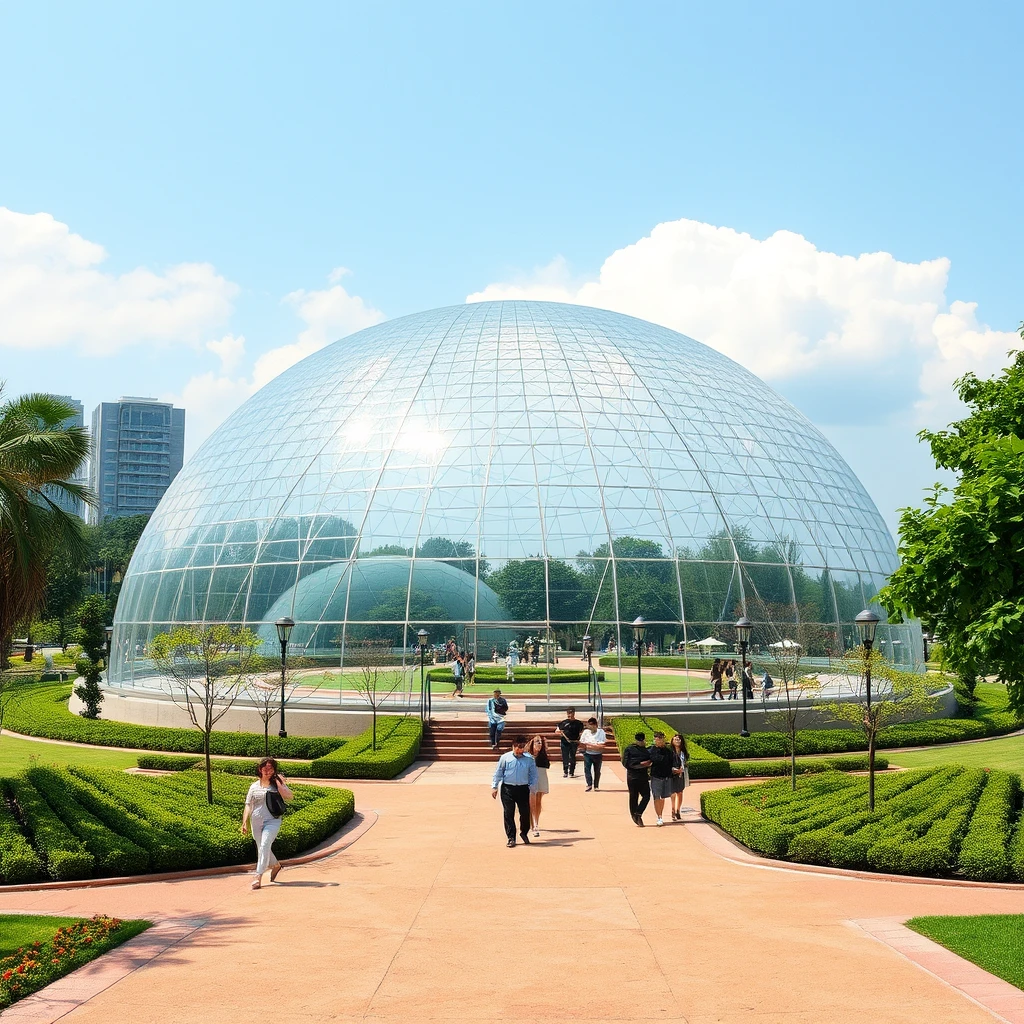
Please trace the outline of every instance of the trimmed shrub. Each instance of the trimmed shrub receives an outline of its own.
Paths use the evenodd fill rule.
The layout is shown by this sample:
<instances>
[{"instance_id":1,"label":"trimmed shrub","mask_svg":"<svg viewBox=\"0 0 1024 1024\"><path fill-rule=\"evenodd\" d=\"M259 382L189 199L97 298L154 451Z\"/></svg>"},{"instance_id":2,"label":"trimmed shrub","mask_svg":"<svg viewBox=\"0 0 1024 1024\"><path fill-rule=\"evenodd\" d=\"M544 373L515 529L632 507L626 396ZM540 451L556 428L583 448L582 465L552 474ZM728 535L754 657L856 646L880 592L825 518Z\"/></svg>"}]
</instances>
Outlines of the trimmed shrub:
<instances>
[{"instance_id":1,"label":"trimmed shrub","mask_svg":"<svg viewBox=\"0 0 1024 1024\"><path fill-rule=\"evenodd\" d=\"M798 775L819 773L831 771L867 771L869 766L867 755L851 755L851 756L814 759L799 759L796 763L796 771ZM735 778L765 776L790 776L791 765L788 758L783 760L753 761L730 761L730 775ZM886 770L890 764L886 758L876 755L875 766L877 770Z\"/></svg>"},{"instance_id":2,"label":"trimmed shrub","mask_svg":"<svg viewBox=\"0 0 1024 1024\"><path fill-rule=\"evenodd\" d=\"M205 769L203 759L192 755L143 754L137 757L137 766L141 769L172 772ZM211 759L212 770L238 775L246 775L256 777L259 760L235 760ZM287 778L306 778L313 777L309 762L281 761L279 765L282 774Z\"/></svg>"},{"instance_id":3,"label":"trimmed shrub","mask_svg":"<svg viewBox=\"0 0 1024 1024\"><path fill-rule=\"evenodd\" d=\"M97 876L116 876L138 874L149 869L149 857L146 851L127 838L114 832L75 799L74 787L69 784L70 774L48 766L37 766L30 769L24 774L68 828L82 843L95 860L95 872Z\"/></svg>"},{"instance_id":4,"label":"trimmed shrub","mask_svg":"<svg viewBox=\"0 0 1024 1024\"><path fill-rule=\"evenodd\" d=\"M309 802L285 816L275 847L279 856L290 857L315 847L330 837L352 818L355 812L354 795L351 790L305 786L301 788L310 796Z\"/></svg>"},{"instance_id":5,"label":"trimmed shrub","mask_svg":"<svg viewBox=\"0 0 1024 1024\"><path fill-rule=\"evenodd\" d=\"M1009 854L1010 867L1013 875L1017 880L1024 882L1024 811L1019 816L1017 824L1010 843Z\"/></svg>"},{"instance_id":6,"label":"trimmed shrub","mask_svg":"<svg viewBox=\"0 0 1024 1024\"><path fill-rule=\"evenodd\" d=\"M20 699L9 709L4 725L13 732L72 742L164 751L179 751L187 753L203 753L203 735L199 730L136 725L97 719L86 719L71 713L66 706L72 690L71 684L56 685L36 683L25 685L20 691ZM276 757L312 758L322 756L346 742L340 737L281 737L270 735L270 754ZM263 757L264 739L262 733L215 732L211 733L211 753L247 757Z\"/></svg>"},{"instance_id":7,"label":"trimmed shrub","mask_svg":"<svg viewBox=\"0 0 1024 1024\"><path fill-rule=\"evenodd\" d=\"M2 780L7 797L12 800L37 852L45 859L47 873L55 880L69 880L90 877L95 869L95 860L78 838L74 836L30 782L22 776Z\"/></svg>"},{"instance_id":8,"label":"trimmed shrub","mask_svg":"<svg viewBox=\"0 0 1024 1024\"><path fill-rule=\"evenodd\" d=\"M35 881L43 871L43 865L19 827L16 819L0 799L0 879L7 884L20 884Z\"/></svg>"},{"instance_id":9,"label":"trimmed shrub","mask_svg":"<svg viewBox=\"0 0 1024 1024\"><path fill-rule=\"evenodd\" d=\"M1006 773L994 773L996 784L988 798L984 798L993 779L981 770L952 766L911 770L883 777L877 781L875 811L867 810L867 779L832 773L811 777L794 793L780 781L702 793L701 804L704 815L751 848L770 855L808 863L877 870L903 874L946 875L956 872L965 877L992 881L1000 871L1009 876L1016 855L1024 862L1024 843L1018 830L1012 841L1009 858L1001 862L992 855L1002 841L1004 851L1020 783Z\"/></svg>"},{"instance_id":10,"label":"trimmed shrub","mask_svg":"<svg viewBox=\"0 0 1024 1024\"><path fill-rule=\"evenodd\" d=\"M341 748L313 761L309 767L313 778L355 778L388 779L394 778L412 764L418 755L422 736L422 722L416 717L380 716L377 721L377 750L372 750L372 729L348 741Z\"/></svg>"},{"instance_id":11,"label":"trimmed shrub","mask_svg":"<svg viewBox=\"0 0 1024 1024\"><path fill-rule=\"evenodd\" d=\"M1020 780L1016 774L1000 771L991 771L960 847L959 868L962 873L972 878L989 881L1006 881L1012 877L1011 853L1010 843L1016 807L1020 796Z\"/></svg>"},{"instance_id":12,"label":"trimmed shrub","mask_svg":"<svg viewBox=\"0 0 1024 1024\"><path fill-rule=\"evenodd\" d=\"M551 669L551 684L586 684L588 680L587 669ZM473 684L490 683L501 686L506 682L506 671L504 667L487 666L483 667L477 666ZM515 671L515 683L547 683L547 672L543 666L525 666L519 665ZM453 684L454 680L450 667L435 666L427 671L427 678L433 682ZM597 672L598 681L604 681L606 673Z\"/></svg>"},{"instance_id":13,"label":"trimmed shrub","mask_svg":"<svg viewBox=\"0 0 1024 1024\"><path fill-rule=\"evenodd\" d=\"M682 670L688 666L692 670L710 670L713 664L713 658L691 656L687 660L682 656L643 656L643 668L672 668ZM620 663L617 655L603 655L597 660L601 667L618 667ZM634 656L623 656L621 660L622 667L636 667L638 659ZM707 689L711 689L709 680Z\"/></svg>"}]
</instances>

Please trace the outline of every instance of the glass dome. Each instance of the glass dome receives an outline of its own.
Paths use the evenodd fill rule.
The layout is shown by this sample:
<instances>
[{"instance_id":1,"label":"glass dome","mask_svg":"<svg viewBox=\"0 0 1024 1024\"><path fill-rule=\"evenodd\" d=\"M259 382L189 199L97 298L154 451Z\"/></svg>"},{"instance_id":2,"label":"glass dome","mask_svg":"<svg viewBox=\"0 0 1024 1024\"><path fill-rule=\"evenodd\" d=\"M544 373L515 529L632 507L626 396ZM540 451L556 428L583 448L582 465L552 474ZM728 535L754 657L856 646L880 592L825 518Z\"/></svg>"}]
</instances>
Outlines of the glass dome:
<instances>
[{"instance_id":1,"label":"glass dome","mask_svg":"<svg viewBox=\"0 0 1024 1024\"><path fill-rule=\"evenodd\" d=\"M662 652L712 636L731 646L735 619L744 613L755 622L754 645L792 638L812 657L828 657L853 644L853 620L897 564L894 544L871 498L835 449L800 412L736 362L677 332L617 313L547 302L507 301L447 307L382 323L326 347L283 373L246 402L211 436L173 482L143 534L127 574L117 610L110 683L145 686L150 637L180 622L223 621L261 627L269 654L276 650L271 622L283 613L297 620L291 649L344 666L349 641L372 635L408 654L420 626L489 657L492 647L535 635L545 650L578 650L588 632L598 647L629 651L636 615L649 621L647 638ZM882 625L881 649L907 665L917 660L919 627Z\"/></svg>"}]
</instances>

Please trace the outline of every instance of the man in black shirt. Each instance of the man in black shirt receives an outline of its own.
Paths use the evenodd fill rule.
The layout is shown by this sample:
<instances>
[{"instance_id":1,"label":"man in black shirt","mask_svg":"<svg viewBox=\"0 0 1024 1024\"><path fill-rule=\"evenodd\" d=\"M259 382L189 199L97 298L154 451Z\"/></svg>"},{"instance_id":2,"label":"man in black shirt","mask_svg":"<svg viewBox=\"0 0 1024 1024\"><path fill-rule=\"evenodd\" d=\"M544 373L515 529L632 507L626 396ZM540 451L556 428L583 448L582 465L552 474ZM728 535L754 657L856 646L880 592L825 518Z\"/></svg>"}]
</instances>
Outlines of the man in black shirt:
<instances>
[{"instance_id":1,"label":"man in black shirt","mask_svg":"<svg viewBox=\"0 0 1024 1024\"><path fill-rule=\"evenodd\" d=\"M557 725L555 732L560 740L560 745L563 768L563 778L574 777L578 744L583 730L583 724L575 718L575 708L568 708L566 712L566 718Z\"/></svg>"},{"instance_id":2,"label":"man in black shirt","mask_svg":"<svg viewBox=\"0 0 1024 1024\"><path fill-rule=\"evenodd\" d=\"M672 748L666 745L664 733L659 731L654 733L654 745L647 750L651 765L651 787L657 819L657 825L664 825L662 814L665 801L671 795L671 782L673 763Z\"/></svg>"},{"instance_id":3,"label":"man in black shirt","mask_svg":"<svg viewBox=\"0 0 1024 1024\"><path fill-rule=\"evenodd\" d=\"M651 789L648 770L652 764L646 742L646 734L639 731L635 736L635 742L626 747L620 760L626 769L630 816L638 826L643 827L642 815L648 804L651 796Z\"/></svg>"}]
</instances>

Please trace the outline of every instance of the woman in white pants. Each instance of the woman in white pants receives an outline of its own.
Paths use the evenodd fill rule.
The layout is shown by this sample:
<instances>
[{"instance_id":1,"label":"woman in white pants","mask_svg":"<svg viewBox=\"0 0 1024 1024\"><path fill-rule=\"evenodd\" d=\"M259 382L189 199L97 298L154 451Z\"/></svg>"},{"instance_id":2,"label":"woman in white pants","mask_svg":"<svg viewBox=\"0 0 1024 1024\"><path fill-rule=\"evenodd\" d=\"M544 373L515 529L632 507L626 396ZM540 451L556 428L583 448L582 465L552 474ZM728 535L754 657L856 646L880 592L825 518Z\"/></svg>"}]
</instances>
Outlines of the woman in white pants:
<instances>
[{"instance_id":1,"label":"woman in white pants","mask_svg":"<svg viewBox=\"0 0 1024 1024\"><path fill-rule=\"evenodd\" d=\"M251 822L253 838L257 846L258 856L252 889L260 889L263 874L269 869L271 873L271 881L275 881L282 867L273 852L272 845L281 827L281 818L272 814L267 806L267 794L272 790L276 791L284 801L292 800L293 794L278 771L277 763L273 758L264 757L257 766L258 779L251 785L247 795L242 818L241 833L245 835Z\"/></svg>"}]
</instances>

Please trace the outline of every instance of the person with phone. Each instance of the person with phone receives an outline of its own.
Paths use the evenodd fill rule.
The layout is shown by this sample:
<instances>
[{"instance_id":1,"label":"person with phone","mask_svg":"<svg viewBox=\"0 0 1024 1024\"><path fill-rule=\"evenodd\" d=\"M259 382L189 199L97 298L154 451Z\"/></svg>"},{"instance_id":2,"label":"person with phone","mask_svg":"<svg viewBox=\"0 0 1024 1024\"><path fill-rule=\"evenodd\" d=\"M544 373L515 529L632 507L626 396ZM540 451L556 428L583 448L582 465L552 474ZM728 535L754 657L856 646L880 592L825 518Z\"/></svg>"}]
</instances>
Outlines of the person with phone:
<instances>
[{"instance_id":1,"label":"person with phone","mask_svg":"<svg viewBox=\"0 0 1024 1024\"><path fill-rule=\"evenodd\" d=\"M272 845L279 832L285 803L293 798L292 792L279 772L276 760L271 757L264 757L257 765L257 779L249 788L243 811L241 834L246 836L250 825L258 853L255 875L251 888L255 890L261 888L263 874L270 870L270 880L275 882L282 866L272 851Z\"/></svg>"}]
</instances>

